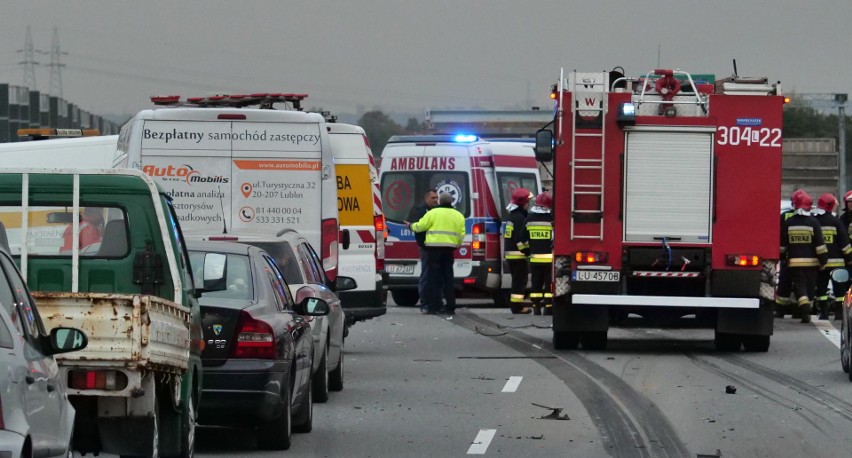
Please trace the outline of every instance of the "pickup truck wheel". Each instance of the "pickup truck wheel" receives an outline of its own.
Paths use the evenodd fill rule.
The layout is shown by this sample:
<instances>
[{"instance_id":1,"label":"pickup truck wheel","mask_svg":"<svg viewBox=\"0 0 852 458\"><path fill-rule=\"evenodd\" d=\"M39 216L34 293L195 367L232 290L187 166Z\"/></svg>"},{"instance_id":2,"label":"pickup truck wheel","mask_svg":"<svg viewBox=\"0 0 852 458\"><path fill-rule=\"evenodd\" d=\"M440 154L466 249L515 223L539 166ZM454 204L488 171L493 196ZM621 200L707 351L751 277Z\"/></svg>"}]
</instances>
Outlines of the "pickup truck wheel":
<instances>
[{"instance_id":1,"label":"pickup truck wheel","mask_svg":"<svg viewBox=\"0 0 852 458\"><path fill-rule=\"evenodd\" d=\"M160 436L159 432L160 422L160 410L159 405L160 399L157 395L154 400L154 406L152 414L151 436L150 439L151 441L149 450L138 455L120 455L121 458L142 458L146 457L155 458L159 458L159 446Z\"/></svg>"},{"instance_id":2,"label":"pickup truck wheel","mask_svg":"<svg viewBox=\"0 0 852 458\"><path fill-rule=\"evenodd\" d=\"M187 400L186 407L181 413L181 449L179 458L194 458L196 426L196 402L194 393L191 393Z\"/></svg>"},{"instance_id":3,"label":"pickup truck wheel","mask_svg":"<svg viewBox=\"0 0 852 458\"><path fill-rule=\"evenodd\" d=\"M323 403L327 402L329 398L329 385L328 362L328 343L326 343L323 355L317 369L312 378L312 396L314 402Z\"/></svg>"},{"instance_id":4,"label":"pickup truck wheel","mask_svg":"<svg viewBox=\"0 0 852 458\"><path fill-rule=\"evenodd\" d=\"M344 348L342 344L339 354L339 359L337 367L329 373L329 389L332 391L338 392L343 390L344 380Z\"/></svg>"},{"instance_id":5,"label":"pickup truck wheel","mask_svg":"<svg viewBox=\"0 0 852 458\"><path fill-rule=\"evenodd\" d=\"M281 415L277 418L263 423L259 426L257 431L259 448L269 450L287 450L291 447L292 434L291 401L289 382L283 388L281 395L284 405Z\"/></svg>"},{"instance_id":6,"label":"pickup truck wheel","mask_svg":"<svg viewBox=\"0 0 852 458\"><path fill-rule=\"evenodd\" d=\"M308 392L305 396L305 400L302 405L298 413L294 414L293 427L293 431L297 433L308 433L312 431L313 394L312 395L313 387L313 383L308 383L307 386Z\"/></svg>"}]
</instances>

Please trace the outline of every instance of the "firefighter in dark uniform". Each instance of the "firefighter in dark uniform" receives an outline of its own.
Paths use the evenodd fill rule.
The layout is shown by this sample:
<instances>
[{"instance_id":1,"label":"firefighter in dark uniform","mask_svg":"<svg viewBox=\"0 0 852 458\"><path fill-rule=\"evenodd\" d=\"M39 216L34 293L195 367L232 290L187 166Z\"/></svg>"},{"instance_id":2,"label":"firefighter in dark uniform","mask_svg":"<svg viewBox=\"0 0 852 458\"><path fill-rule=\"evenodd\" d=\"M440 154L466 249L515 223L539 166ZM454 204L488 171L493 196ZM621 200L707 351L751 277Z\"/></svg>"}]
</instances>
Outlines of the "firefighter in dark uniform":
<instances>
[{"instance_id":1,"label":"firefighter in dark uniform","mask_svg":"<svg viewBox=\"0 0 852 458\"><path fill-rule=\"evenodd\" d=\"M791 291L789 272L786 261L782 256L778 264L778 276L777 280L776 291ZM792 304L788 293L786 296L782 297L776 294L775 316L782 319ZM792 208L792 203L796 195L805 191L802 189L797 189L791 195L791 209L783 211L780 216L780 226L783 227L784 222L796 212L795 208ZM795 319L797 315L797 311L792 311L792 315Z\"/></svg>"},{"instance_id":2,"label":"firefighter in dark uniform","mask_svg":"<svg viewBox=\"0 0 852 458\"><path fill-rule=\"evenodd\" d=\"M819 319L828 319L829 312L833 310L837 321L843 317L841 308L844 294L848 288L847 284L832 283L832 290L835 296L839 296L832 305L828 292L831 270L838 268L843 268L852 264L852 249L846 228L837 216L833 214L837 201L833 194L825 193L818 198L817 207L813 212L815 217L820 224L824 241L828 251L828 260L824 269L818 272L816 294L817 300L816 305L819 312Z\"/></svg>"},{"instance_id":3,"label":"firefighter in dark uniform","mask_svg":"<svg viewBox=\"0 0 852 458\"><path fill-rule=\"evenodd\" d=\"M526 296L525 292L528 281L528 258L529 248L525 231L526 219L528 214L527 209L529 205L529 201L533 196L531 192L524 188L519 188L512 192L510 204L506 207L509 212L504 233L504 258L509 267L509 271L511 275L510 308L513 314L527 314L531 312L530 308L526 306Z\"/></svg>"},{"instance_id":4,"label":"firefighter in dark uniform","mask_svg":"<svg viewBox=\"0 0 852 458\"><path fill-rule=\"evenodd\" d=\"M818 271L825 266L828 259L828 251L823 239L819 222L808 212L812 205L812 198L804 191L795 195L793 199L793 206L796 211L794 215L786 219L781 228L781 246L780 251L782 259L786 260L791 284L788 289L783 289L784 285L779 284L776 293L777 298L788 298L792 288L800 311L802 323L809 323L811 319L811 311L814 298Z\"/></svg>"},{"instance_id":5,"label":"firefighter in dark uniform","mask_svg":"<svg viewBox=\"0 0 852 458\"><path fill-rule=\"evenodd\" d=\"M526 220L526 233L529 239L531 283L530 297L533 307L533 315L552 315L552 294L551 290L553 250L553 218L551 212L552 199L549 192L542 192L535 199L534 205L530 210Z\"/></svg>"},{"instance_id":6,"label":"firefighter in dark uniform","mask_svg":"<svg viewBox=\"0 0 852 458\"><path fill-rule=\"evenodd\" d=\"M847 229L847 233L852 233L852 190L845 192L843 200L844 204L843 213L839 216L841 221L846 229Z\"/></svg>"}]
</instances>

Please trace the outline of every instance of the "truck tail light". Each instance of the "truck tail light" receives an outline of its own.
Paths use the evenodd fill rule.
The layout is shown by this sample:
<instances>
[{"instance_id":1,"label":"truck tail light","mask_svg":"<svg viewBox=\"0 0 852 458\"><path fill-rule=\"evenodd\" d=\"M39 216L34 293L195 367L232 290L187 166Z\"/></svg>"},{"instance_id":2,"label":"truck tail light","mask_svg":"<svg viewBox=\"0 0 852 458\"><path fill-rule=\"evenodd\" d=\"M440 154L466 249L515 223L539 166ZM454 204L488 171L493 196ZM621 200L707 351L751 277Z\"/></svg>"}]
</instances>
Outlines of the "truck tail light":
<instances>
[{"instance_id":1,"label":"truck tail light","mask_svg":"<svg viewBox=\"0 0 852 458\"><path fill-rule=\"evenodd\" d=\"M375 215L374 218L375 240L374 248L375 266L377 272L384 271L385 266L384 263L384 242L387 236L385 221L384 215Z\"/></svg>"},{"instance_id":2,"label":"truck tail light","mask_svg":"<svg viewBox=\"0 0 852 458\"><path fill-rule=\"evenodd\" d=\"M127 386L128 382L127 376L123 372L107 370L73 370L68 372L68 387L72 389L81 390L95 390L118 391L124 390Z\"/></svg>"},{"instance_id":3,"label":"truck tail light","mask_svg":"<svg viewBox=\"0 0 852 458\"><path fill-rule=\"evenodd\" d=\"M484 258L486 251L486 238L485 223L477 223L472 225L471 234L472 232L472 242L471 246L472 252L472 256L478 258Z\"/></svg>"},{"instance_id":4,"label":"truck tail light","mask_svg":"<svg viewBox=\"0 0 852 458\"><path fill-rule=\"evenodd\" d=\"M338 250L338 225L336 219L324 219L321 224L321 256L324 269L329 280L334 281L337 276Z\"/></svg>"},{"instance_id":5,"label":"truck tail light","mask_svg":"<svg viewBox=\"0 0 852 458\"><path fill-rule=\"evenodd\" d=\"M726 255L727 265L741 266L745 266L752 267L761 265L762 261L760 257L756 255L746 254L738 254L734 255Z\"/></svg>"},{"instance_id":6,"label":"truck tail light","mask_svg":"<svg viewBox=\"0 0 852 458\"><path fill-rule=\"evenodd\" d=\"M253 318L247 312L241 311L236 333L237 337L232 357L239 358L268 359L274 359L276 356L276 346L274 333L271 327L267 323Z\"/></svg>"},{"instance_id":7,"label":"truck tail light","mask_svg":"<svg viewBox=\"0 0 852 458\"><path fill-rule=\"evenodd\" d=\"M579 251L575 253L574 258L577 264L591 264L606 263L608 259L608 252L586 251Z\"/></svg>"}]
</instances>

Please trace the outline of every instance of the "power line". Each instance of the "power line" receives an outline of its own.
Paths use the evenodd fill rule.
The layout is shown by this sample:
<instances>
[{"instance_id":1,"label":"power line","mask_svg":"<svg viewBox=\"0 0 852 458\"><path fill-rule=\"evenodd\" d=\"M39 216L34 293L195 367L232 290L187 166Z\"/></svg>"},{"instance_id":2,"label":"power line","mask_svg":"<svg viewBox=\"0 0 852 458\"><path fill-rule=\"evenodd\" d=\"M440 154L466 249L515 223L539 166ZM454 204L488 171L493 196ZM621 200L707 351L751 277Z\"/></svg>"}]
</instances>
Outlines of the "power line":
<instances>
[{"instance_id":1,"label":"power line","mask_svg":"<svg viewBox=\"0 0 852 458\"><path fill-rule=\"evenodd\" d=\"M23 65L23 70L24 76L22 85L36 91L35 65L38 65L34 58L34 54L36 51L34 49L30 26L27 26L24 48L16 51L19 53L23 53L25 59L17 64Z\"/></svg>"}]
</instances>

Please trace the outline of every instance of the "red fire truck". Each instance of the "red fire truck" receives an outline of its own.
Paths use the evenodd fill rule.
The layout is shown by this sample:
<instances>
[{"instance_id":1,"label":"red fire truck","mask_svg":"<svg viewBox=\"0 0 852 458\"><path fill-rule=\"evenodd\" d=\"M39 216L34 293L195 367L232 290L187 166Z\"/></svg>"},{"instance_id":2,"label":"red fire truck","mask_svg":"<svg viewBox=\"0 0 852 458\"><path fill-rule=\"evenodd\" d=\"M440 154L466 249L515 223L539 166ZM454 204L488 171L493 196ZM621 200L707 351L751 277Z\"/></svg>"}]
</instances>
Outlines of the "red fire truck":
<instances>
[{"instance_id":1,"label":"red fire truck","mask_svg":"<svg viewBox=\"0 0 852 458\"><path fill-rule=\"evenodd\" d=\"M716 81L712 75L694 76L682 71L658 69L636 78L626 78L620 68L611 72L563 74L553 90L556 106L554 123L536 134L536 159L554 162L554 282L553 345L558 349L605 349L609 327L633 323L650 326L697 326L715 329L715 348L724 351L767 351L773 330L773 304L760 296L764 265L774 265L779 255L779 214L783 97L779 95L780 85L763 78L731 77Z\"/></svg>"}]
</instances>

